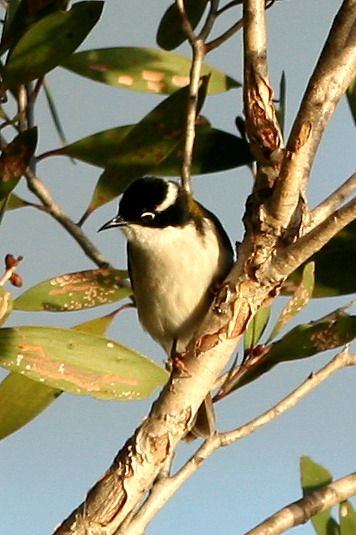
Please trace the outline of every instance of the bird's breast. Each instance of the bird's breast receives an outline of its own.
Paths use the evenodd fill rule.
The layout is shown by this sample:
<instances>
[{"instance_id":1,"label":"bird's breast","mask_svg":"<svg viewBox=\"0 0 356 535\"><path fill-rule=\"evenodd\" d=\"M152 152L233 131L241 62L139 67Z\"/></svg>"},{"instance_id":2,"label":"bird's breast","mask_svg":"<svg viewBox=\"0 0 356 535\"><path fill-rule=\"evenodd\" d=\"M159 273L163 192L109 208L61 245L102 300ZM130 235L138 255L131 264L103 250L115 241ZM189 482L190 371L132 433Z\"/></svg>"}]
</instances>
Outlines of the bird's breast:
<instances>
[{"instance_id":1,"label":"bird's breast","mask_svg":"<svg viewBox=\"0 0 356 535\"><path fill-rule=\"evenodd\" d=\"M198 233L195 225L191 224L184 227L169 227L158 229L137 226L130 228L129 247L129 255L130 275L134 291L140 321L151 336L161 344L169 354L173 340L178 340L181 346L189 342L207 311L212 297L210 287L215 280L224 276L229 265L230 261L215 234L209 227L204 234Z\"/></svg>"}]
</instances>

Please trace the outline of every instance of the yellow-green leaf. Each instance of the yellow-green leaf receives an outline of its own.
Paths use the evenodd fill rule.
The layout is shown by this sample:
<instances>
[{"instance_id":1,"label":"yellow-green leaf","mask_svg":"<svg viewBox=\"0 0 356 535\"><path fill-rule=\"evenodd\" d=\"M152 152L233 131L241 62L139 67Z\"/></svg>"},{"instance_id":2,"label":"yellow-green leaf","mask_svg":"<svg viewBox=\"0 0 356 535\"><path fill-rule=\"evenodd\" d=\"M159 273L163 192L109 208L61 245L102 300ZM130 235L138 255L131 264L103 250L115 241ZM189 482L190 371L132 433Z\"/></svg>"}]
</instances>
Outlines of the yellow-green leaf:
<instances>
[{"instance_id":1,"label":"yellow-green leaf","mask_svg":"<svg viewBox=\"0 0 356 535\"><path fill-rule=\"evenodd\" d=\"M0 329L0 366L51 387L76 394L87 395L102 399L124 400L141 399L150 395L153 390L167 381L168 372L146 357L110 339L68 329L20 326L20 327Z\"/></svg>"},{"instance_id":2,"label":"yellow-green leaf","mask_svg":"<svg viewBox=\"0 0 356 535\"><path fill-rule=\"evenodd\" d=\"M191 65L190 58L174 53L151 48L127 47L96 49L75 53L62 62L62 66L82 76L117 87L139 91L161 94L170 94L189 84L189 76ZM208 64L202 64L202 75L210 75L209 93L214 94L227 91L232 88L241 87L240 83L224 73Z\"/></svg>"},{"instance_id":3,"label":"yellow-green leaf","mask_svg":"<svg viewBox=\"0 0 356 535\"><path fill-rule=\"evenodd\" d=\"M22 427L28 423L51 404L61 393L61 391L29 379L22 375L15 373L9 373L5 379L0 384L0 439L4 438Z\"/></svg>"}]
</instances>

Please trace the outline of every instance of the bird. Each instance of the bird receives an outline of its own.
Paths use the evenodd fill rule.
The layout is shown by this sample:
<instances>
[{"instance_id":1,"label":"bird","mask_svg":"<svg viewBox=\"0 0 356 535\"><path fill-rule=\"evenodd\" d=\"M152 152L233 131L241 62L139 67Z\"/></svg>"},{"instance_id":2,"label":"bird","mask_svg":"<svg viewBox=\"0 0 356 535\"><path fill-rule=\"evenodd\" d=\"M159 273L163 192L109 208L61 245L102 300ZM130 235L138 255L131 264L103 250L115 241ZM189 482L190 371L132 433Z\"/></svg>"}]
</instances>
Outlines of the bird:
<instances>
[{"instance_id":1,"label":"bird","mask_svg":"<svg viewBox=\"0 0 356 535\"><path fill-rule=\"evenodd\" d=\"M231 269L234 259L233 250L229 239L219 219L211 212L197 201L177 182L154 176L146 176L135 179L125 190L120 201L117 215L102 226L99 231L114 228L122 229L127 239L128 271L140 322L149 335L160 344L169 358L173 350L179 354L184 352L198 329L210 306L214 297L214 291Z\"/></svg>"}]
</instances>

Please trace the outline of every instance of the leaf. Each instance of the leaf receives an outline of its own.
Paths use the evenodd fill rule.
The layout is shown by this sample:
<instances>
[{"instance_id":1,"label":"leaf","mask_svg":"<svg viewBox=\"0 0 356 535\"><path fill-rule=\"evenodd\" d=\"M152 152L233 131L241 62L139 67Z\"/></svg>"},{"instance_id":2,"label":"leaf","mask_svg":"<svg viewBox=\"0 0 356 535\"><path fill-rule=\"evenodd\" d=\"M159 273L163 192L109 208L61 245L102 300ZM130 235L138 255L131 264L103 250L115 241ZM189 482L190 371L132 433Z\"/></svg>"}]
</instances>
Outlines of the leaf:
<instances>
[{"instance_id":1,"label":"leaf","mask_svg":"<svg viewBox=\"0 0 356 535\"><path fill-rule=\"evenodd\" d=\"M34 127L19 134L6 146L1 155L0 160L0 200L5 199L8 195L16 186L21 177L24 173L35 150L37 142L37 128Z\"/></svg>"},{"instance_id":2,"label":"leaf","mask_svg":"<svg viewBox=\"0 0 356 535\"><path fill-rule=\"evenodd\" d=\"M31 206L31 203L30 203L25 200L14 194L10 194L7 199L6 210L12 210L20 208L25 207Z\"/></svg>"},{"instance_id":3,"label":"leaf","mask_svg":"<svg viewBox=\"0 0 356 535\"><path fill-rule=\"evenodd\" d=\"M224 386L223 392L219 395L220 399L228 393L249 383L266 373L279 363L302 359L310 357L320 352L342 346L352 341L356 336L356 316L350 316L346 314L343 309L338 309L326 317L306 324L299 325L290 331L278 341L268 345L255 346L255 355L249 358L247 365L239 368Z\"/></svg>"},{"instance_id":4,"label":"leaf","mask_svg":"<svg viewBox=\"0 0 356 535\"><path fill-rule=\"evenodd\" d=\"M132 290L122 283L127 277L127 272L122 270L116 270L108 268L100 268L102 269L89 270L60 275L48 280L42 282L26 291L15 300L13 306L15 310L32 311L41 311L62 312L77 311L115 302L132 294Z\"/></svg>"},{"instance_id":5,"label":"leaf","mask_svg":"<svg viewBox=\"0 0 356 535\"><path fill-rule=\"evenodd\" d=\"M340 530L340 535L355 535L356 531L356 513L352 505L349 501L344 501L346 502L341 503L339 508Z\"/></svg>"},{"instance_id":6,"label":"leaf","mask_svg":"<svg viewBox=\"0 0 356 535\"><path fill-rule=\"evenodd\" d=\"M258 342L262 336L265 329L268 323L270 316L271 309L269 305L265 307L261 307L254 316L249 324L244 337L244 346L245 352L255 347Z\"/></svg>"},{"instance_id":7,"label":"leaf","mask_svg":"<svg viewBox=\"0 0 356 535\"><path fill-rule=\"evenodd\" d=\"M0 439L4 438L24 426L50 405L61 393L61 391L37 382L31 380L26 377L16 373L10 373L0 384Z\"/></svg>"},{"instance_id":8,"label":"leaf","mask_svg":"<svg viewBox=\"0 0 356 535\"><path fill-rule=\"evenodd\" d=\"M275 338L288 322L295 317L310 300L312 296L314 285L314 262L309 262L304 265L302 279L296 288L292 297L282 311L280 316L269 338L269 341Z\"/></svg>"},{"instance_id":9,"label":"leaf","mask_svg":"<svg viewBox=\"0 0 356 535\"><path fill-rule=\"evenodd\" d=\"M183 43L187 38L185 33L182 28L182 21L181 16L176 4L174 3L168 7L168 8L161 19L156 36L157 44L162 48L166 50L173 50ZM207 4L207 0L185 0L184 3L186 15L193 29L197 26L205 10Z\"/></svg>"},{"instance_id":10,"label":"leaf","mask_svg":"<svg viewBox=\"0 0 356 535\"><path fill-rule=\"evenodd\" d=\"M42 18L57 10L64 10L68 4L68 0L11 0L7 5L4 29L1 40L0 50L0 54L4 53L8 48L14 46L29 27Z\"/></svg>"},{"instance_id":11,"label":"leaf","mask_svg":"<svg viewBox=\"0 0 356 535\"><path fill-rule=\"evenodd\" d=\"M313 298L318 297L328 297L348 294L356 292L356 272L355 268L356 250L356 219L342 230L319 251L308 260L315 262L315 284L313 292ZM304 266L300 266L288 279L283 288L283 294L292 293L301 280L301 274Z\"/></svg>"},{"instance_id":12,"label":"leaf","mask_svg":"<svg viewBox=\"0 0 356 535\"><path fill-rule=\"evenodd\" d=\"M285 124L286 102L286 80L285 71L282 71L281 80L280 78L279 95L279 104L277 114L278 120L281 130L282 134L284 131Z\"/></svg>"},{"instance_id":13,"label":"leaf","mask_svg":"<svg viewBox=\"0 0 356 535\"><path fill-rule=\"evenodd\" d=\"M163 101L149 113L136 125L129 131L117 148L115 155L110 161L109 165L100 177L95 189L92 199L84 217L103 204L120 195L132 180L148 173L159 165L177 146L183 140L184 134L186 109L189 92L189 88L184 88L177 91ZM200 109L205 98L208 81L208 77L202 77L199 95L198 111Z\"/></svg>"},{"instance_id":14,"label":"leaf","mask_svg":"<svg viewBox=\"0 0 356 535\"><path fill-rule=\"evenodd\" d=\"M104 336L107 330L118 312L117 310L101 317L90 320L79 324L72 328L78 331L87 333L88 334L94 334Z\"/></svg>"},{"instance_id":15,"label":"leaf","mask_svg":"<svg viewBox=\"0 0 356 535\"><path fill-rule=\"evenodd\" d=\"M191 65L190 58L174 53L151 48L127 47L96 49L75 53L62 62L63 67L78 74L99 82L126 89L159 94L170 94L189 84L189 77ZM209 94L224 92L235 87L241 87L240 83L212 66L203 63L202 70L202 75L210 75Z\"/></svg>"},{"instance_id":16,"label":"leaf","mask_svg":"<svg viewBox=\"0 0 356 535\"><path fill-rule=\"evenodd\" d=\"M356 126L356 78L354 78L353 82L352 82L347 90L346 95L349 106L354 122L355 126Z\"/></svg>"},{"instance_id":17,"label":"leaf","mask_svg":"<svg viewBox=\"0 0 356 535\"><path fill-rule=\"evenodd\" d=\"M57 11L48 15L32 25L19 40L9 55L2 73L6 87L13 89L20 84L41 77L61 63L67 57L79 46L99 19L103 6L103 1L86 1L77 3L68 11Z\"/></svg>"},{"instance_id":18,"label":"leaf","mask_svg":"<svg viewBox=\"0 0 356 535\"><path fill-rule=\"evenodd\" d=\"M316 463L310 458L310 457L302 456L300 461L301 481L304 496L308 495L315 491L320 489L328 485L332 482L332 476L324 467ZM328 509L312 517L311 521L315 530L318 535L336 535L340 533L338 525L331 515L331 509Z\"/></svg>"},{"instance_id":19,"label":"leaf","mask_svg":"<svg viewBox=\"0 0 356 535\"><path fill-rule=\"evenodd\" d=\"M115 399L120 400L141 399L150 395L155 388L164 384L168 377L168 372L144 356L110 339L98 336L90 335L70 329L20 326L22 327L0 329L0 366L51 387L76 394L87 395L102 399Z\"/></svg>"},{"instance_id":20,"label":"leaf","mask_svg":"<svg viewBox=\"0 0 356 535\"><path fill-rule=\"evenodd\" d=\"M250 163L253 159L249 149L249 144L244 140L226 132L213 128L209 125L197 125L192 167L192 175L210 173L221 171ZM135 125L125 125L100 132L77 141L62 148L56 149L40 156L39 159L53 155L65 155L101 167L111 166L120 168L122 164L116 154L117 148L125 137ZM184 148L184 142L180 142L175 148L158 166L149 172L164 176L179 176L181 168L182 157ZM122 155L123 164L127 155ZM111 164L114 158L114 165Z\"/></svg>"}]
</instances>

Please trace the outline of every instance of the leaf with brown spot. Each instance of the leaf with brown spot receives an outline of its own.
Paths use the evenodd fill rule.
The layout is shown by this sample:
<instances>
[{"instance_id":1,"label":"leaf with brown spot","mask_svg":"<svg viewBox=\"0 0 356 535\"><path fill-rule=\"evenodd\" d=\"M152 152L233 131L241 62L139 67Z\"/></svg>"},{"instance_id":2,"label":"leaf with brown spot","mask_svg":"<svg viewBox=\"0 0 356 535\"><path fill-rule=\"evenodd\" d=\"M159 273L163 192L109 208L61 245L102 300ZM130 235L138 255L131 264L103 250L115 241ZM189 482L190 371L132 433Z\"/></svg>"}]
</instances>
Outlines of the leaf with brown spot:
<instances>
[{"instance_id":1,"label":"leaf with brown spot","mask_svg":"<svg viewBox=\"0 0 356 535\"><path fill-rule=\"evenodd\" d=\"M163 101L151 111L137 124L128 132L116 149L115 155L110 161L108 166L98 180L92 199L86 213L87 215L100 206L121 194L131 181L138 177L146 174L161 164L176 148L180 144L184 137L186 117L186 108L189 96L189 88L186 87L177 91ZM198 98L198 113L201 108L205 99L209 79L206 75L201 80Z\"/></svg>"},{"instance_id":2,"label":"leaf with brown spot","mask_svg":"<svg viewBox=\"0 0 356 535\"><path fill-rule=\"evenodd\" d=\"M21 177L24 173L35 150L37 142L37 128L34 127L17 135L4 149L0 158L0 200L4 200L16 186Z\"/></svg>"},{"instance_id":3,"label":"leaf with brown spot","mask_svg":"<svg viewBox=\"0 0 356 535\"><path fill-rule=\"evenodd\" d=\"M150 395L154 389L164 384L168 378L168 372L146 357L133 350L105 337L91 335L71 329L20 326L15 328L0 328L0 366L53 388L81 395L89 395L100 399L127 400L141 399Z\"/></svg>"},{"instance_id":4,"label":"leaf with brown spot","mask_svg":"<svg viewBox=\"0 0 356 535\"><path fill-rule=\"evenodd\" d=\"M100 268L102 269L89 270L60 275L48 280L42 282L26 291L15 300L13 306L15 310L34 311L41 311L64 312L74 311L86 309L115 302L131 295L132 291L124 281L127 279L127 272L123 270L116 270L108 268Z\"/></svg>"},{"instance_id":5,"label":"leaf with brown spot","mask_svg":"<svg viewBox=\"0 0 356 535\"><path fill-rule=\"evenodd\" d=\"M338 309L326 318L322 318L316 321L299 325L290 331L278 341L268 345L257 347L256 355L246 361L244 365L238 368L224 388L223 392L218 394L220 398L225 396L230 392L247 384L258 378L269 371L275 366L283 362L287 362L307 358L313 356L320 352L336 348L351 342L356 338L356 316L347 315L343 309Z\"/></svg>"}]
</instances>

